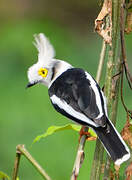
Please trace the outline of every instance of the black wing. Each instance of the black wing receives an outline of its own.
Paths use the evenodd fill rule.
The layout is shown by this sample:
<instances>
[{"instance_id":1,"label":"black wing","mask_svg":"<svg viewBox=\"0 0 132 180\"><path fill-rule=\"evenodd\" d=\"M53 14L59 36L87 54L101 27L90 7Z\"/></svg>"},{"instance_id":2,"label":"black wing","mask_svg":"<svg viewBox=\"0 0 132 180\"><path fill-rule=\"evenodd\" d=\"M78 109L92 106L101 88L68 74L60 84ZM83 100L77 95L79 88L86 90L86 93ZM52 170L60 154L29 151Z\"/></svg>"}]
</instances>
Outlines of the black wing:
<instances>
[{"instance_id":1,"label":"black wing","mask_svg":"<svg viewBox=\"0 0 132 180\"><path fill-rule=\"evenodd\" d=\"M99 95L98 99L101 103L101 106L104 106L104 103L102 95L100 91L100 89L93 78L91 76L90 81L87 77L85 72L81 69L75 68L71 68L73 69L70 69L65 72L55 80L49 89L49 95L51 98L54 94L55 95L62 101L64 101L75 110L78 112L82 113L86 116L92 121L96 123L97 125L104 126L106 122L105 117L104 119L105 115L104 108L101 107L104 114L104 116L99 117L101 118L96 118L98 117L100 113L100 109L97 104L96 99L96 95L94 89L95 87L97 91L98 89ZM94 83L96 87L91 86L91 80L95 82ZM61 109L61 114L62 112L63 106Z\"/></svg>"}]
</instances>

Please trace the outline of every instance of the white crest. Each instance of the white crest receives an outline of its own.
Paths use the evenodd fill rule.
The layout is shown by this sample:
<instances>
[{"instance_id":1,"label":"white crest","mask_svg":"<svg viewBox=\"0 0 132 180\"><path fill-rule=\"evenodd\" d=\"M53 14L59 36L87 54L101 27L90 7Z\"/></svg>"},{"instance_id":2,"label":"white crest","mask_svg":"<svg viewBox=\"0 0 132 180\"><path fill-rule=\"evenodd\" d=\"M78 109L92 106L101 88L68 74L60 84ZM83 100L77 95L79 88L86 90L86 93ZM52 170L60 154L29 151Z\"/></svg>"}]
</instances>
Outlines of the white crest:
<instances>
[{"instance_id":1,"label":"white crest","mask_svg":"<svg viewBox=\"0 0 132 180\"><path fill-rule=\"evenodd\" d=\"M38 55L38 61L40 62L44 62L46 65L46 61L50 61L48 60L54 58L55 54L55 51L53 47L50 43L46 36L42 33L39 34L35 35L34 36L35 40L34 44L37 49L39 54Z\"/></svg>"}]
</instances>

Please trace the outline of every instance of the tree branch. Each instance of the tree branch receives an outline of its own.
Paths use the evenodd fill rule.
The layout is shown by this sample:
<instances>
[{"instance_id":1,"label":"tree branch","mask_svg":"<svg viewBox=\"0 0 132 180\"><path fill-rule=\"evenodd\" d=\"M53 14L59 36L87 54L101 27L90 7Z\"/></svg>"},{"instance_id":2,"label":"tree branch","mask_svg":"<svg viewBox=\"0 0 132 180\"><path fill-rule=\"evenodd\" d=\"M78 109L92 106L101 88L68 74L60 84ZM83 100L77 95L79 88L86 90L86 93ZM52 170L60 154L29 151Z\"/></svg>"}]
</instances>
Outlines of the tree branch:
<instances>
[{"instance_id":1,"label":"tree branch","mask_svg":"<svg viewBox=\"0 0 132 180\"><path fill-rule=\"evenodd\" d=\"M108 113L111 120L111 121L115 123L116 119L118 96L119 84L119 80L113 83L112 80L112 78L115 72L116 53L117 48L119 26L120 4L120 0L113 0L112 3L112 35L111 33L112 43L110 47L109 45L108 60L106 72L105 87L105 95L107 99L107 103ZM101 168L103 160L103 150L104 149L100 150L101 145L100 142L97 141L96 146L93 164L92 168L91 179L99 180L101 175ZM105 179L109 173L109 167L110 163L109 159L110 159L108 156L105 168ZM111 19L110 20L110 26L111 24ZM111 16L109 17L111 18ZM107 170L107 174L106 172ZM119 74L119 71L118 72Z\"/></svg>"},{"instance_id":2,"label":"tree branch","mask_svg":"<svg viewBox=\"0 0 132 180\"><path fill-rule=\"evenodd\" d=\"M119 60L116 56L117 46L119 30L120 18L120 8L121 4L120 0L113 0L112 3L112 47L110 47L108 61L109 64L111 64L111 70L109 70L109 66L108 64L107 71L110 71L106 77L107 77L105 82L109 84L106 84L105 94L107 98L109 117L111 121L112 121L115 126L116 122L117 112L118 100L119 88L120 78L121 74L119 72L121 71L121 67L122 63L120 58ZM103 180L105 180L109 179L110 169L111 160L109 156L107 155L104 172L104 175ZM113 74L117 74L117 76L115 75L113 79ZM117 58L118 60L118 61L116 60Z\"/></svg>"},{"instance_id":3,"label":"tree branch","mask_svg":"<svg viewBox=\"0 0 132 180\"><path fill-rule=\"evenodd\" d=\"M19 166L21 155L21 153L20 152L16 150L16 156L14 165L13 174L12 180L16 180L17 178Z\"/></svg>"},{"instance_id":4,"label":"tree branch","mask_svg":"<svg viewBox=\"0 0 132 180\"><path fill-rule=\"evenodd\" d=\"M77 180L78 174L79 176L79 171L84 159L84 148L87 136L85 135L83 135L80 140L80 142L78 148L76 157L74 165L72 172L71 180ZM86 132L88 132L88 127L85 127L84 130Z\"/></svg>"},{"instance_id":5,"label":"tree branch","mask_svg":"<svg viewBox=\"0 0 132 180\"><path fill-rule=\"evenodd\" d=\"M99 83L101 78L103 66L104 65L104 61L106 52L106 43L103 39L101 53L100 54L100 58L97 71L96 78L97 83Z\"/></svg>"},{"instance_id":6,"label":"tree branch","mask_svg":"<svg viewBox=\"0 0 132 180\"><path fill-rule=\"evenodd\" d=\"M27 159L36 169L42 176L45 180L51 180L51 179L45 171L37 162L30 154L26 149L24 146L25 145L18 145L17 147L16 154L16 158L14 168L13 175L13 179L11 180L16 180L17 177L19 164L20 160L20 156L23 155L27 158Z\"/></svg>"}]
</instances>

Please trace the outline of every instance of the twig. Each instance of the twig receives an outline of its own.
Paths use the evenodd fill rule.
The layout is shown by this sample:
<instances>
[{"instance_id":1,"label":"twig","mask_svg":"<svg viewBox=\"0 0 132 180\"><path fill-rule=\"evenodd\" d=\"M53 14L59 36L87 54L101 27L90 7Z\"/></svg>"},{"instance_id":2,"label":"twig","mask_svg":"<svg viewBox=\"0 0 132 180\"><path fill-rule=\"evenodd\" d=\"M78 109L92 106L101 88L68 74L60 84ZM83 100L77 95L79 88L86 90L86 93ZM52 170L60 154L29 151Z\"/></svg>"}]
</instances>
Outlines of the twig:
<instances>
[{"instance_id":1,"label":"twig","mask_svg":"<svg viewBox=\"0 0 132 180\"><path fill-rule=\"evenodd\" d=\"M16 180L17 176L19 163L20 161L20 157L19 157L20 154L25 156L27 159L36 169L42 176L45 180L51 180L51 179L45 171L38 163L31 155L26 149L24 146L25 145L18 145L17 148L16 156L19 156L17 157L16 158L16 159L15 163L16 161L15 166L14 170L15 169L13 173L13 178L15 178L11 180Z\"/></svg>"},{"instance_id":2,"label":"twig","mask_svg":"<svg viewBox=\"0 0 132 180\"><path fill-rule=\"evenodd\" d=\"M106 43L103 39L102 47L100 55L100 58L97 71L96 79L97 83L99 83L101 78L103 66L104 65L104 61L106 52Z\"/></svg>"},{"instance_id":3,"label":"twig","mask_svg":"<svg viewBox=\"0 0 132 180\"><path fill-rule=\"evenodd\" d=\"M72 172L71 180L77 180L78 174L79 176L79 171L84 159L84 148L87 136L85 135L83 135L80 140L80 142L78 148L76 157L74 165ZM88 132L88 127L85 127L84 130L86 132Z\"/></svg>"},{"instance_id":4,"label":"twig","mask_svg":"<svg viewBox=\"0 0 132 180\"><path fill-rule=\"evenodd\" d=\"M12 180L16 180L17 178L19 166L21 155L21 151L20 153L17 149L16 151L16 156L14 165L13 174Z\"/></svg>"}]
</instances>

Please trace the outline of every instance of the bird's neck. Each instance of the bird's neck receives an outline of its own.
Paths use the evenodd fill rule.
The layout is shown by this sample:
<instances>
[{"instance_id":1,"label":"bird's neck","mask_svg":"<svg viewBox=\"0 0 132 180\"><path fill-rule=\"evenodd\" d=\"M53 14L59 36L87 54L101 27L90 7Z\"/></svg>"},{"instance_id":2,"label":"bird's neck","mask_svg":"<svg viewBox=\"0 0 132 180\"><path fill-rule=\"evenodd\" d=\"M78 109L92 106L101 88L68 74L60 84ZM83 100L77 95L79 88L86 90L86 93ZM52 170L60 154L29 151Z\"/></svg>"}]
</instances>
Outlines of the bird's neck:
<instances>
[{"instance_id":1,"label":"bird's neck","mask_svg":"<svg viewBox=\"0 0 132 180\"><path fill-rule=\"evenodd\" d=\"M54 74L52 79L49 85L50 88L51 85L62 73L71 68L73 68L70 64L64 61L59 60L55 60L54 67Z\"/></svg>"}]
</instances>

